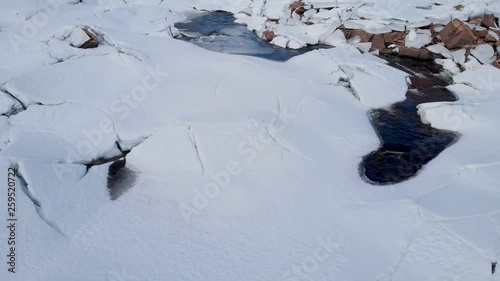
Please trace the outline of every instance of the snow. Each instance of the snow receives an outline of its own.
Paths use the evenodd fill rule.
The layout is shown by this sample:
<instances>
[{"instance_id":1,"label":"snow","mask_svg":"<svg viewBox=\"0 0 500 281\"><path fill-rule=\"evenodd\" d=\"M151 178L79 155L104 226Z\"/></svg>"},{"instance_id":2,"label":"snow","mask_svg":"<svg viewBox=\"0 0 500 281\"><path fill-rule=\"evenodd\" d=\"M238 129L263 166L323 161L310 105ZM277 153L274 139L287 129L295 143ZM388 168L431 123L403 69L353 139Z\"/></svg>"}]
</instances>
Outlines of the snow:
<instances>
[{"instance_id":1,"label":"snow","mask_svg":"<svg viewBox=\"0 0 500 281\"><path fill-rule=\"evenodd\" d=\"M411 30L406 37L406 44L405 42L406 47L413 48L420 48L426 45L431 43L432 39L430 32L430 30L418 30L420 31Z\"/></svg>"},{"instance_id":2,"label":"snow","mask_svg":"<svg viewBox=\"0 0 500 281\"><path fill-rule=\"evenodd\" d=\"M477 45L474 49L471 50L471 55L473 55L477 60L483 64L491 63L494 60L495 52L492 46L488 44Z\"/></svg>"},{"instance_id":3,"label":"snow","mask_svg":"<svg viewBox=\"0 0 500 281\"><path fill-rule=\"evenodd\" d=\"M447 87L458 96L460 101L424 104L418 107L422 120L435 127L460 132L461 138L426 166L414 179L389 187L377 187L364 182L358 171L361 159L381 145L366 112L403 100L408 87L405 73L392 68L380 58L347 45L337 29L341 20L378 32L405 21L414 26L452 15L462 17L485 12L499 13L500 7L496 2L481 0L464 3L464 12L452 9L459 1L441 1L443 5L432 5L426 0L403 3L391 1L311 1L318 8L339 5L334 12L321 10L310 18L325 19L317 28L293 21L278 24L265 22L263 16L282 19L288 12L289 0L263 1L230 0L144 1L106 1L60 2L57 13L26 42L12 45L7 36L12 32L19 33L28 18L40 9L34 1L1 3L0 31L0 178L6 180L8 167L19 167L18 191L18 270L13 280L61 281L140 280L236 280L499 280L498 274L491 276L491 262L497 260L500 219L498 180L499 151L498 114L500 72L494 67L466 61L462 53L449 53L444 65L463 64L468 69L453 76L453 85ZM170 37L167 27L190 16L194 9L240 11L251 6L251 16L238 18L257 31L268 23L278 35L273 44L291 47L322 41L339 47L309 52L282 63L253 57L217 53ZM85 166L98 158L110 158L121 155L121 150L132 150L127 157L127 168L137 176L126 193L112 202L107 187L108 165ZM66 32L77 26L89 26L102 40L98 48L85 50L71 47ZM1 231L0 253L7 253L6 232ZM235 53L239 48L228 41L217 41L223 46ZM0 281L13 279L5 269L0 270ZM7 218L7 208L0 208L0 217Z\"/></svg>"},{"instance_id":4,"label":"snow","mask_svg":"<svg viewBox=\"0 0 500 281\"><path fill-rule=\"evenodd\" d=\"M91 38L85 33L83 29L79 28L75 28L71 34L70 37L70 44L75 47L80 47L86 42Z\"/></svg>"}]
</instances>

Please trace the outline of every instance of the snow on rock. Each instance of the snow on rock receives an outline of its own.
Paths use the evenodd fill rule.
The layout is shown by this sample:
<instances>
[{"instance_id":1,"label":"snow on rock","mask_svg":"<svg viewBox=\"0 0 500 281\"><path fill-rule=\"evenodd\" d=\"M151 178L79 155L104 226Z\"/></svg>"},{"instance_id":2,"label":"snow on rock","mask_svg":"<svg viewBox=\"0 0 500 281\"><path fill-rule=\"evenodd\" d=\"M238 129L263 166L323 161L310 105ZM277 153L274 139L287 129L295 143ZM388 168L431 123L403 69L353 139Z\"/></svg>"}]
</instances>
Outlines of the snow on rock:
<instances>
[{"instance_id":1,"label":"snow on rock","mask_svg":"<svg viewBox=\"0 0 500 281\"><path fill-rule=\"evenodd\" d=\"M89 40L90 40L90 38L84 30L80 28L75 28L71 34L69 40L70 44L75 47L80 47L86 42Z\"/></svg>"},{"instance_id":2,"label":"snow on rock","mask_svg":"<svg viewBox=\"0 0 500 281\"><path fill-rule=\"evenodd\" d=\"M495 52L494 48L491 45L487 44L477 45L474 49L471 50L471 55L473 55L480 63L485 64L491 63L494 60Z\"/></svg>"},{"instance_id":3,"label":"snow on rock","mask_svg":"<svg viewBox=\"0 0 500 281\"><path fill-rule=\"evenodd\" d=\"M457 65L453 60L449 59L436 59L435 62L443 66L444 70L446 70L453 74L457 74L461 72L460 68Z\"/></svg>"},{"instance_id":4,"label":"snow on rock","mask_svg":"<svg viewBox=\"0 0 500 281\"><path fill-rule=\"evenodd\" d=\"M411 48L420 48L430 43L431 43L432 39L431 35L430 30L420 30L414 31L416 30L411 30L406 37L406 41L405 46Z\"/></svg>"},{"instance_id":5,"label":"snow on rock","mask_svg":"<svg viewBox=\"0 0 500 281\"><path fill-rule=\"evenodd\" d=\"M285 48L286 48L290 40L288 38L281 36L277 36L270 42L273 44L280 47Z\"/></svg>"},{"instance_id":6,"label":"snow on rock","mask_svg":"<svg viewBox=\"0 0 500 281\"><path fill-rule=\"evenodd\" d=\"M449 59L453 58L452 54L451 53L445 46L443 43L440 43L426 47L426 49L433 53L437 54L441 54L444 57Z\"/></svg>"},{"instance_id":7,"label":"snow on rock","mask_svg":"<svg viewBox=\"0 0 500 281\"><path fill-rule=\"evenodd\" d=\"M342 44L346 44L347 42L344 33L340 30L336 30L331 34L327 36L323 39L321 41L322 43L333 46L337 46Z\"/></svg>"},{"instance_id":8,"label":"snow on rock","mask_svg":"<svg viewBox=\"0 0 500 281\"><path fill-rule=\"evenodd\" d=\"M464 65L466 60L466 51L465 49L461 49L456 51L451 52L452 57L456 64Z\"/></svg>"}]
</instances>

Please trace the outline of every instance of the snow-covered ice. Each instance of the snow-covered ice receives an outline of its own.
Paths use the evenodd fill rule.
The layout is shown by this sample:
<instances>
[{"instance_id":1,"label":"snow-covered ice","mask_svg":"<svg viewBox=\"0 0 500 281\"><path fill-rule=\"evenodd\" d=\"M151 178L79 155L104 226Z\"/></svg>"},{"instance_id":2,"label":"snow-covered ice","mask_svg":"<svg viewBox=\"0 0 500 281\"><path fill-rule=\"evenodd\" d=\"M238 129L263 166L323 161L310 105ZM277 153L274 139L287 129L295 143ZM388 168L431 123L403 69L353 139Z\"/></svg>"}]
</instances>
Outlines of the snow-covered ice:
<instances>
[{"instance_id":1,"label":"snow-covered ice","mask_svg":"<svg viewBox=\"0 0 500 281\"><path fill-rule=\"evenodd\" d=\"M422 104L418 109L423 121L435 127L461 133L461 139L428 164L416 178L390 187L374 187L360 178L358 168L363 157L381 145L367 114L370 109L385 107L404 99L407 89L406 74L389 66L385 61L346 43L336 30L341 21L377 33L404 22L414 27L455 17L464 18L489 11L500 16L500 5L495 1L436 1L344 0L310 0L316 8L338 6L335 13L324 10L307 16L324 23L317 28L263 22L255 17L278 19L285 17L291 0L260 1L234 0L138 1L58 1L54 10L44 10L35 0L1 2L0 21L0 179L6 180L8 167L18 167L17 214L19 219L16 275L6 272L6 255L2 254L0 280L46 281L159 280L429 280L500 280L499 273L491 275L491 263L498 260L500 252L499 142L500 71L490 66L466 62L463 53L449 53L444 64L464 64L467 70L454 76L450 89L460 98L459 102ZM322 41L339 47L307 53L281 63L254 57L217 53L171 37L170 25L187 19L195 10L245 11L252 14L236 18L257 30L263 24L274 25L276 45L293 47ZM108 164L88 166L97 160L114 158L129 150L127 166L136 177L126 193L114 201L109 198L107 184ZM77 26L88 26L101 40L98 48L84 50L71 46L65 31ZM44 12L49 18L28 37L23 35L23 27ZM0 252L7 253L6 230L0 231ZM412 45L427 42L427 35L408 38ZM488 59L486 51L476 50L478 60ZM0 218L7 219L7 208L0 207ZM443 53L441 46L433 46L431 51ZM452 8L460 3L465 6L461 12Z\"/></svg>"}]
</instances>

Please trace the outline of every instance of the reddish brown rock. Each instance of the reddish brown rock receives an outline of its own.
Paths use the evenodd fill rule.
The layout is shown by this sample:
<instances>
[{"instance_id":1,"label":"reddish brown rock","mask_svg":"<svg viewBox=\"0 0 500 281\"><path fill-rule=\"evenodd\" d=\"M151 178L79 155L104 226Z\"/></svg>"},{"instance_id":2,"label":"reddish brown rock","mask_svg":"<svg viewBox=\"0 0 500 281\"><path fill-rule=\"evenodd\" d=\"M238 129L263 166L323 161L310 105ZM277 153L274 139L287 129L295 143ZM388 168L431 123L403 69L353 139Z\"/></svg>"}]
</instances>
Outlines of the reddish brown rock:
<instances>
[{"instance_id":1,"label":"reddish brown rock","mask_svg":"<svg viewBox=\"0 0 500 281\"><path fill-rule=\"evenodd\" d=\"M80 48L84 49L93 48L97 48L99 43L97 36L91 32L86 28L83 28L83 31L92 39L90 39L83 44Z\"/></svg>"},{"instance_id":2,"label":"reddish brown rock","mask_svg":"<svg viewBox=\"0 0 500 281\"><path fill-rule=\"evenodd\" d=\"M264 38L268 41L272 41L276 36L274 32L272 31L264 31L263 34Z\"/></svg>"},{"instance_id":3,"label":"reddish brown rock","mask_svg":"<svg viewBox=\"0 0 500 281\"><path fill-rule=\"evenodd\" d=\"M370 41L373 36L374 35L363 30L347 30L348 34L349 35L345 38L349 39L353 38L357 36L361 38L361 42L370 42Z\"/></svg>"},{"instance_id":4,"label":"reddish brown rock","mask_svg":"<svg viewBox=\"0 0 500 281\"><path fill-rule=\"evenodd\" d=\"M379 54L382 55L388 55L393 54L393 49L384 48L384 49L379 50Z\"/></svg>"},{"instance_id":5,"label":"reddish brown rock","mask_svg":"<svg viewBox=\"0 0 500 281\"><path fill-rule=\"evenodd\" d=\"M483 19L479 17L475 18L473 18L468 20L469 23L476 25L479 25L477 26L481 25Z\"/></svg>"},{"instance_id":6,"label":"reddish brown rock","mask_svg":"<svg viewBox=\"0 0 500 281\"><path fill-rule=\"evenodd\" d=\"M431 53L428 50L424 49L417 49L413 48L399 47L399 56L409 57L417 59L424 59L422 60L432 59L433 57Z\"/></svg>"},{"instance_id":7,"label":"reddish brown rock","mask_svg":"<svg viewBox=\"0 0 500 281\"><path fill-rule=\"evenodd\" d=\"M485 30L480 30L478 31L476 30L478 36L482 38L483 38L489 34L487 33L489 33L487 29L483 29Z\"/></svg>"},{"instance_id":8,"label":"reddish brown rock","mask_svg":"<svg viewBox=\"0 0 500 281\"><path fill-rule=\"evenodd\" d=\"M462 11L464 7L463 5L456 5L454 8L459 11Z\"/></svg>"},{"instance_id":9,"label":"reddish brown rock","mask_svg":"<svg viewBox=\"0 0 500 281\"><path fill-rule=\"evenodd\" d=\"M436 32L434 31L438 28L446 26L445 25L438 23L434 24L433 23L430 27L431 31L434 32Z\"/></svg>"},{"instance_id":10,"label":"reddish brown rock","mask_svg":"<svg viewBox=\"0 0 500 281\"><path fill-rule=\"evenodd\" d=\"M500 69L500 60L497 60L493 62L492 65L495 67Z\"/></svg>"},{"instance_id":11,"label":"reddish brown rock","mask_svg":"<svg viewBox=\"0 0 500 281\"><path fill-rule=\"evenodd\" d=\"M299 8L304 7L305 4L302 2L298 1L293 3L290 5L290 7L292 10L293 11Z\"/></svg>"},{"instance_id":12,"label":"reddish brown rock","mask_svg":"<svg viewBox=\"0 0 500 281\"><path fill-rule=\"evenodd\" d=\"M380 50L385 48L386 47L385 44L384 36L381 34L377 34L373 36L371 40L372 46L371 50Z\"/></svg>"},{"instance_id":13,"label":"reddish brown rock","mask_svg":"<svg viewBox=\"0 0 500 281\"><path fill-rule=\"evenodd\" d=\"M470 44L474 44L477 42L478 38L472 29L461 21L456 19L448 23L445 27L439 34L442 41L448 49L458 49Z\"/></svg>"},{"instance_id":14,"label":"reddish brown rock","mask_svg":"<svg viewBox=\"0 0 500 281\"><path fill-rule=\"evenodd\" d=\"M295 8L294 12L302 17L303 15L306 11L307 10L303 7L300 7L296 9Z\"/></svg>"},{"instance_id":15,"label":"reddish brown rock","mask_svg":"<svg viewBox=\"0 0 500 281\"><path fill-rule=\"evenodd\" d=\"M492 14L486 14L483 19L481 23L484 27L491 28L495 28L497 27L496 20L495 16Z\"/></svg>"},{"instance_id":16,"label":"reddish brown rock","mask_svg":"<svg viewBox=\"0 0 500 281\"><path fill-rule=\"evenodd\" d=\"M404 45L405 43L406 32L391 32L389 33L384 33L383 35L386 46L393 44L400 45Z\"/></svg>"},{"instance_id":17,"label":"reddish brown rock","mask_svg":"<svg viewBox=\"0 0 500 281\"><path fill-rule=\"evenodd\" d=\"M496 33L496 34L500 36L500 29L490 29L491 31Z\"/></svg>"},{"instance_id":18,"label":"reddish brown rock","mask_svg":"<svg viewBox=\"0 0 500 281\"><path fill-rule=\"evenodd\" d=\"M493 35L489 34L488 34L484 37L484 41L489 43L493 42L493 43L497 42L497 40Z\"/></svg>"}]
</instances>

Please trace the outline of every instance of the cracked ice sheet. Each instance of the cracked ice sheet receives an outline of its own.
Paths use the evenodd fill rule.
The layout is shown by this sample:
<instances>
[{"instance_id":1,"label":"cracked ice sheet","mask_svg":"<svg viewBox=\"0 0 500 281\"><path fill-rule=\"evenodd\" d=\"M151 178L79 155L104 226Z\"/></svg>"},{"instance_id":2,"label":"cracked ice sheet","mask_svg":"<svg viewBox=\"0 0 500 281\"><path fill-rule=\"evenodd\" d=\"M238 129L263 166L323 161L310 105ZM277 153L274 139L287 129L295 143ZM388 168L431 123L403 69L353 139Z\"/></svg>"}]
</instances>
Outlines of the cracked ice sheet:
<instances>
[{"instance_id":1,"label":"cracked ice sheet","mask_svg":"<svg viewBox=\"0 0 500 281\"><path fill-rule=\"evenodd\" d=\"M370 54L362 53L354 47L350 46L340 46L333 49L321 50L319 52L336 63L345 74L341 76L346 77L355 93L359 97L361 104L369 108L374 108L385 107L397 102L405 99L406 92L408 88L406 80L407 74L401 71L395 69L387 65L386 62ZM308 58L306 53L304 57L304 59Z\"/></svg>"},{"instance_id":2,"label":"cracked ice sheet","mask_svg":"<svg viewBox=\"0 0 500 281\"><path fill-rule=\"evenodd\" d=\"M61 105L50 106L32 105L25 111L10 118L12 126L10 133L10 144L0 152L1 157L36 159L52 162L71 163L89 163L93 160L102 157L116 156L122 154L116 147L115 143L118 139L112 123L109 117L99 109L72 103L66 103ZM106 129L95 132L101 127Z\"/></svg>"},{"instance_id":3,"label":"cracked ice sheet","mask_svg":"<svg viewBox=\"0 0 500 281\"><path fill-rule=\"evenodd\" d=\"M21 182L17 179L16 192L16 216L18 219L16 226L17 238L16 245L17 253L21 253L26 258L16 260L16 264L18 268L25 268L28 280L34 278L33 272L30 270L34 264L41 262L44 258L43 254L53 247L65 245L63 237L59 235L44 222L38 215L35 207L31 200L25 194L22 190ZM0 177L7 179L8 168L15 166L15 163L0 157ZM0 250L5 253L9 252L10 247L6 242L0 244ZM8 218L7 208L1 208L0 215L3 219ZM0 275L3 280L7 280L8 273L5 269ZM2 231L0 239L5 242L7 238L7 232ZM5 198L7 191L1 195ZM16 274L20 273L18 270Z\"/></svg>"},{"instance_id":4,"label":"cracked ice sheet","mask_svg":"<svg viewBox=\"0 0 500 281\"><path fill-rule=\"evenodd\" d=\"M108 78L118 78L98 70L111 62L111 71L117 71L124 66L164 65L170 74L166 84L151 92L150 99L117 124L117 131L131 139L147 132L153 136L130 154L130 165L144 174L130 191L118 200L108 204L101 216L80 227L77 222L85 206L70 209L64 202L69 195L50 197L73 183L72 178L58 185L45 166L26 162L24 176L32 183L33 191L58 220L71 222L66 230L73 240L64 244L38 216L28 199L22 206L27 223L22 233L34 234L26 242L31 252L23 257L26 269L17 276L22 280L112 280L118 277L157 281L166 275L181 280L234 280L234 276L243 280L279 279L296 265L300 265L319 246L315 239L331 237L340 247L311 275L311 279L367 280L396 271L396 279L406 280L416 275L423 279L434 273L446 280L472 275L481 280L489 280L489 262L458 242L447 229L437 228L415 237L417 242L432 234L427 242L407 247L422 220L412 201L445 182L456 172L456 157L469 148L446 151L431 163L418 177L393 188L374 188L360 179L356 169L362 157L379 145L366 116L366 108L354 99L343 87L313 84L330 84L327 66L311 73L320 60L305 56L294 62L279 64L251 58L212 53L182 42L105 30L107 35L125 49L142 55L143 62L112 63L128 56L109 55L95 61L95 67L82 68L82 62L67 68L68 74L57 72L57 67L44 69L61 75L73 83L79 82L75 74L88 75L93 72ZM250 136L254 136L261 126L276 121L272 111L280 105L282 114L286 105L297 105L300 113L287 130L279 132L255 161L244 166L242 175L234 178L230 186L214 199L207 210L195 217L191 226L184 223L178 204L193 199L193 190L210 181L210 171L218 172L232 158L240 156L235 149ZM65 94L77 91L76 97L93 109L101 99L108 101L116 97L116 93L99 89L106 81L98 80L95 93L76 90L68 83ZM104 203L102 182L105 166L99 174L87 174L96 194L86 194L92 210ZM375 56L343 56L344 64L362 67ZM188 135L183 132L189 126L195 136L199 154L207 172L202 177L196 152ZM40 134L23 138L27 149ZM434 266L448 262L449 256L458 257L452 262L453 268ZM78 184L74 186L75 199L84 198ZM478 237L470 238L459 227L457 231L474 244ZM65 150L55 146L39 148L54 152ZM406 248L419 250L408 253L409 261L402 259ZM40 262L40 253L51 253L46 262ZM119 89L129 76L113 84ZM95 116L97 111L89 110L82 117ZM59 208L68 210L69 214L55 214ZM172 168L164 175L160 174L163 166ZM416 274L412 260L421 264ZM431 263L419 258L432 255ZM82 119L79 115L65 114L76 120ZM41 84L43 91L51 89L47 84ZM75 229L83 229L78 235L71 235ZM366 270L359 270L359 264L367 264ZM168 127L154 134L163 124ZM433 254L444 249L446 255ZM473 261L465 265L457 260ZM159 171L155 178L149 171ZM29 113L32 107L15 118ZM89 211L84 220L94 215Z\"/></svg>"},{"instance_id":5,"label":"cracked ice sheet","mask_svg":"<svg viewBox=\"0 0 500 281\"><path fill-rule=\"evenodd\" d=\"M78 235L80 231L98 217L105 211L106 205L110 201L107 189L106 189L108 169L109 165L95 166L86 173L86 166L73 164L58 164L29 160L23 160L19 162L19 170L29 187L32 195L40 204L42 214L56 229L59 234L69 239Z\"/></svg>"}]
</instances>

